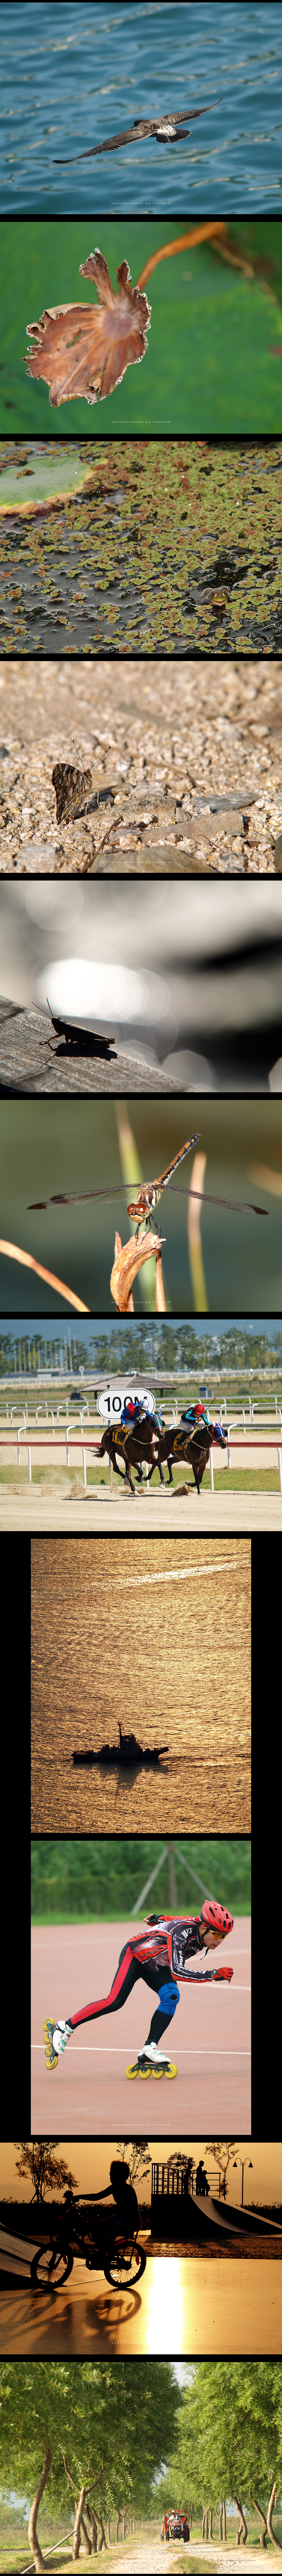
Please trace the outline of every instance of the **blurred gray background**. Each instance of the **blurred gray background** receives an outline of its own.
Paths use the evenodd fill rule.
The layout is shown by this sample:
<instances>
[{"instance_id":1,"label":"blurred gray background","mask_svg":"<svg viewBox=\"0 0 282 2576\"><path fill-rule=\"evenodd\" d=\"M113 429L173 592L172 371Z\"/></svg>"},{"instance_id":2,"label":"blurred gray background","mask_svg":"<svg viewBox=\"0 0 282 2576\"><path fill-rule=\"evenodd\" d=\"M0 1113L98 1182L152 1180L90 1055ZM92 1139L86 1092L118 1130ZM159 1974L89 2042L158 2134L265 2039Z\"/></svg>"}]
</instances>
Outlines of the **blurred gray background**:
<instances>
[{"instance_id":1,"label":"blurred gray background","mask_svg":"<svg viewBox=\"0 0 282 2576\"><path fill-rule=\"evenodd\" d=\"M220 882L134 879L78 881L1 882L0 886L0 989L2 998L28 1010L47 1012L47 994L55 1014L64 1013L102 1034L114 1034L116 1044L152 1070L162 1068L180 1091L182 1086L213 1091L265 1091L282 1089L282 884L273 880Z\"/></svg>"}]
</instances>

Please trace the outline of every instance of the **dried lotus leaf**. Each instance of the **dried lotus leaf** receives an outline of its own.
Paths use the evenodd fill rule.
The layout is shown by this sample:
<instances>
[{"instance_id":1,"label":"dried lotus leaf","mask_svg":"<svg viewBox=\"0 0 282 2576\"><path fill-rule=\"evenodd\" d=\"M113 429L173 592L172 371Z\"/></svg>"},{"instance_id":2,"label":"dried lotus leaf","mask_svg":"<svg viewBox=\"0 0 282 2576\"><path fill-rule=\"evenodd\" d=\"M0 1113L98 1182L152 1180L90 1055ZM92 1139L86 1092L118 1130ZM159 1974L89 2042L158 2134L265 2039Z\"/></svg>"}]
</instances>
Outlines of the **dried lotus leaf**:
<instances>
[{"instance_id":1,"label":"dried lotus leaf","mask_svg":"<svg viewBox=\"0 0 282 2576\"><path fill-rule=\"evenodd\" d=\"M99 300L96 306L78 304L46 309L38 322L26 326L32 346L24 360L28 375L48 382L50 406L57 408L66 400L84 397L90 405L112 393L121 381L128 366L141 360L147 348L146 332L150 325L151 310L145 293L132 286L128 263L124 260L117 271L118 293L113 290L106 261L96 249L81 267L80 274L91 278L96 286Z\"/></svg>"}]
</instances>

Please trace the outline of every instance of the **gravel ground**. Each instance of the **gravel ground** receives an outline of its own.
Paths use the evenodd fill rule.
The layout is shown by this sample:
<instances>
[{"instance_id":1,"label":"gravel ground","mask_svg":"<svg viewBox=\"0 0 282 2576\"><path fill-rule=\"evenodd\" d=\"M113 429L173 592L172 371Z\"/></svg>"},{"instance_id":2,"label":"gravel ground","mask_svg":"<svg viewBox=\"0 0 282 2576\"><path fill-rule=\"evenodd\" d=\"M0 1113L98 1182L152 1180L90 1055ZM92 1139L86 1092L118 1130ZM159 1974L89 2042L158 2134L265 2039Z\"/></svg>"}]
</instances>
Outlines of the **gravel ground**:
<instances>
[{"instance_id":1,"label":"gravel ground","mask_svg":"<svg viewBox=\"0 0 282 2576\"><path fill-rule=\"evenodd\" d=\"M280 668L279 661L180 663L176 668L154 663L152 670L141 661L104 661L100 663L5 661L0 664L0 857L2 873L24 874L43 869L57 875L98 871L115 873L154 869L227 874L275 873L274 845L282 828L281 715ZM99 806L69 823L57 826L52 771L57 760L73 762L91 766L93 799L99 788ZM176 796L180 801L177 828L170 826L168 847L160 823L129 828L119 818L106 843L111 792L111 819L114 823L114 796L151 795ZM189 834L189 810L208 797L225 797L251 810L247 833L215 830L214 839L195 843Z\"/></svg>"}]
</instances>

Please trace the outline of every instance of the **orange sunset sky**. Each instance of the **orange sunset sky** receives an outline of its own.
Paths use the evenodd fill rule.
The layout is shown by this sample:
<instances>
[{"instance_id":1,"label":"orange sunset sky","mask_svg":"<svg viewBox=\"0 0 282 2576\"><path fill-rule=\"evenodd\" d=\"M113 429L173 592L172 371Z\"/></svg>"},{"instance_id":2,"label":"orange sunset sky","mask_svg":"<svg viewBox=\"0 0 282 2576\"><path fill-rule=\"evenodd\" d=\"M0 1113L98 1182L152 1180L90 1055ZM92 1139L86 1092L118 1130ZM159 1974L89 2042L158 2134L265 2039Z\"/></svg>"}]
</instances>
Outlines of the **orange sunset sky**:
<instances>
[{"instance_id":1,"label":"orange sunset sky","mask_svg":"<svg viewBox=\"0 0 282 2576\"><path fill-rule=\"evenodd\" d=\"M244 2159L244 2204L253 2201L259 2206L264 2202L282 2204L282 2143L241 2141L232 2151L228 2198L237 2204L241 2204L242 2172L240 2159ZM58 2162L61 2154L74 2180L74 2188L82 2191L103 2189L109 2181L111 2158L119 2155L119 2141L113 2138L105 2141L85 2142L63 2140L56 2150ZM151 2201L151 2161L166 2162L179 2148L179 2152L192 2153L196 2161L203 2155L212 2191L214 2177L217 2185L217 2170L205 2141L168 2141L159 2139L148 2143L150 2158L150 2169L147 2177L138 2175L137 2189L139 2199ZM29 2177L20 2180L17 2170L17 2150L13 2142L3 2142L0 2146L0 2200L10 2198L29 2202L32 2197L32 2184ZM127 2150L127 2161L131 2163L130 2144ZM238 2168L234 2172L234 2156Z\"/></svg>"}]
</instances>

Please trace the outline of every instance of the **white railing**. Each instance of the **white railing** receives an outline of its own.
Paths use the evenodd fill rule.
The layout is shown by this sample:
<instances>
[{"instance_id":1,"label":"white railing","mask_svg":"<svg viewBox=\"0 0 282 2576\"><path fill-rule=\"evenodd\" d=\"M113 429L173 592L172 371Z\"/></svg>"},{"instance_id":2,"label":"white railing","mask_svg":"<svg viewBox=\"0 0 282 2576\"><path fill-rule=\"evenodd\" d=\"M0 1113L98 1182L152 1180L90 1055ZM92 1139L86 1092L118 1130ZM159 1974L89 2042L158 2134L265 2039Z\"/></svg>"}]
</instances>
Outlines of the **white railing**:
<instances>
[{"instance_id":1,"label":"white railing","mask_svg":"<svg viewBox=\"0 0 282 2576\"><path fill-rule=\"evenodd\" d=\"M33 1447L38 1457L38 1449L46 1448L50 1455L50 1439L43 1438L39 1433L39 1444L35 1437L26 1443L26 1427L18 1429L17 1435L2 1442L0 1433L0 1446L7 1450L15 1448L15 1437L17 1437L17 1461L19 1469L21 1464L21 1453L27 1446L29 1481L32 1482L31 1453ZM69 1449L82 1450L84 1486L87 1482L86 1471L86 1452L93 1451L100 1456L100 1442L87 1438L81 1439L70 1433L67 1423L64 1441L56 1435L56 1448L65 1450L66 1442L66 1463L68 1468L70 1463ZM273 1451L273 1456L278 1458L279 1487L282 1498L282 1438L262 1440L259 1435L259 1442L248 1439L247 1450L248 1458L252 1448L255 1464L260 1448ZM231 1468L234 1451L242 1448L242 1440L230 1441L231 1426L229 1422L227 1426L227 1450L228 1468ZM210 1454L210 1477L211 1491L214 1492L213 1447L211 1443ZM112 1460L105 1451L103 1457L108 1458L110 1487L113 1482ZM145 1471L146 1481L149 1482L149 1472L147 1463L144 1459L141 1463ZM214 1444L216 1459L220 1460L220 1452L216 1443ZM244 1465L247 1461L245 1452Z\"/></svg>"}]
</instances>

